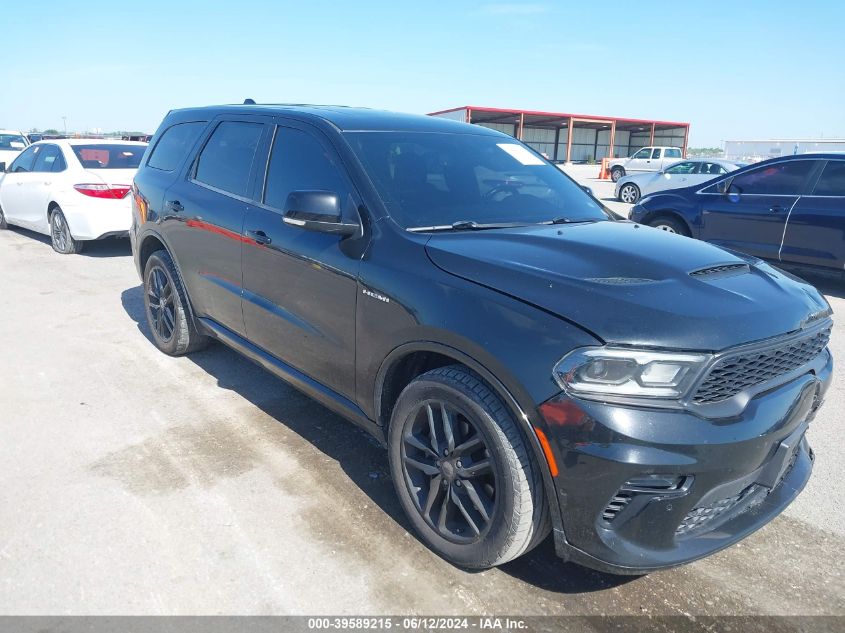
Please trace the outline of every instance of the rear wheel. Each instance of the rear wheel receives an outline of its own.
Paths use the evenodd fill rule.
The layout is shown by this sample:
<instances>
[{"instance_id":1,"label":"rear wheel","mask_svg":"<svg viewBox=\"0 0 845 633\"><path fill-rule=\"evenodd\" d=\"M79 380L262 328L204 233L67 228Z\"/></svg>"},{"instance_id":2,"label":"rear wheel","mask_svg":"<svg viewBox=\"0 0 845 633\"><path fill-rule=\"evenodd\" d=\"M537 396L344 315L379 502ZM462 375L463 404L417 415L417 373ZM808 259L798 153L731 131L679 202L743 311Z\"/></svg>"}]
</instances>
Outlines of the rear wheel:
<instances>
[{"instance_id":1,"label":"rear wheel","mask_svg":"<svg viewBox=\"0 0 845 633\"><path fill-rule=\"evenodd\" d=\"M0 230L8 229L8 225L5 216L3 212L2 207L0 207Z\"/></svg>"},{"instance_id":2,"label":"rear wheel","mask_svg":"<svg viewBox=\"0 0 845 633\"><path fill-rule=\"evenodd\" d=\"M83 242L73 238L65 217L62 211L59 207L55 208L50 216L51 244L53 249L60 254L75 254L80 252L83 247Z\"/></svg>"},{"instance_id":3,"label":"rear wheel","mask_svg":"<svg viewBox=\"0 0 845 633\"><path fill-rule=\"evenodd\" d=\"M165 250L159 250L150 255L145 267L144 276L144 301L147 320L155 344L162 352L175 356L201 349L208 344L208 337L198 332L189 316L187 297L171 257Z\"/></svg>"},{"instance_id":4,"label":"rear wheel","mask_svg":"<svg viewBox=\"0 0 845 633\"><path fill-rule=\"evenodd\" d=\"M625 170L620 167L616 167L611 170L611 178L613 182L616 182L625 175Z\"/></svg>"},{"instance_id":5,"label":"rear wheel","mask_svg":"<svg viewBox=\"0 0 845 633\"><path fill-rule=\"evenodd\" d=\"M401 504L421 538L437 553L454 564L470 568L486 568L502 564L521 555L539 543L549 530L549 522L540 471L516 423L497 397L478 377L463 366L455 365L429 371L412 381L401 393L392 414L388 438L391 472Z\"/></svg>"},{"instance_id":6,"label":"rear wheel","mask_svg":"<svg viewBox=\"0 0 845 633\"><path fill-rule=\"evenodd\" d=\"M689 237L690 233L686 226L682 222L675 218L668 216L659 216L649 222L649 225L655 228L671 233L675 233Z\"/></svg>"},{"instance_id":7,"label":"rear wheel","mask_svg":"<svg viewBox=\"0 0 845 633\"><path fill-rule=\"evenodd\" d=\"M620 201L630 204L635 204L639 199L641 194L639 189L634 183L626 183L620 188L619 195Z\"/></svg>"}]
</instances>

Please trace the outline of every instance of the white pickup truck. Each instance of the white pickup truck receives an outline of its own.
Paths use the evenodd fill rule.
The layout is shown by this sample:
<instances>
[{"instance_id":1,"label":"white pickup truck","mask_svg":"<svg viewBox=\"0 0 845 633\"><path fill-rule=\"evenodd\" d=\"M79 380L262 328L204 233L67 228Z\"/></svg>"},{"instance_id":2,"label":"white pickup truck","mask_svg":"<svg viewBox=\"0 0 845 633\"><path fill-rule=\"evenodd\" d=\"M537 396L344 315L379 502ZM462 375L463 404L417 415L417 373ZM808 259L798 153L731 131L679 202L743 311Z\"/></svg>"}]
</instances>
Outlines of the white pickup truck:
<instances>
[{"instance_id":1,"label":"white pickup truck","mask_svg":"<svg viewBox=\"0 0 845 633\"><path fill-rule=\"evenodd\" d=\"M644 172L658 172L683 158L682 151L679 147L650 146L641 148L628 158L614 159L609 162L609 168L612 181L616 182L626 175Z\"/></svg>"}]
</instances>

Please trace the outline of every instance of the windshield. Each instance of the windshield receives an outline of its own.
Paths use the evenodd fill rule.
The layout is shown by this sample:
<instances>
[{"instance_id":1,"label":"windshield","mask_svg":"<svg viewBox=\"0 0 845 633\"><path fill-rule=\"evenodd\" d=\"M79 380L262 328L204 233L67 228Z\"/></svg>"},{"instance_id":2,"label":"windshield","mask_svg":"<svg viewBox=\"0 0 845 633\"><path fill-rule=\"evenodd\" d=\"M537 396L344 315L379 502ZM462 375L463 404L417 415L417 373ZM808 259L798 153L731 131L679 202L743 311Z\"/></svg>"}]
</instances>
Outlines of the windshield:
<instances>
[{"instance_id":1,"label":"windshield","mask_svg":"<svg viewBox=\"0 0 845 633\"><path fill-rule=\"evenodd\" d=\"M610 219L602 207L561 171L516 141L505 137L464 133L390 132L349 132L346 137L367 169L391 217L404 228L447 227L460 222L459 228L497 224L531 224L547 222L592 221Z\"/></svg>"},{"instance_id":2,"label":"windshield","mask_svg":"<svg viewBox=\"0 0 845 633\"><path fill-rule=\"evenodd\" d=\"M25 138L21 135L0 133L0 150L23 150L28 144Z\"/></svg>"},{"instance_id":3,"label":"windshield","mask_svg":"<svg viewBox=\"0 0 845 633\"><path fill-rule=\"evenodd\" d=\"M79 145L74 144L71 148L85 169L134 169L138 167L147 145L123 144L101 144Z\"/></svg>"}]
</instances>

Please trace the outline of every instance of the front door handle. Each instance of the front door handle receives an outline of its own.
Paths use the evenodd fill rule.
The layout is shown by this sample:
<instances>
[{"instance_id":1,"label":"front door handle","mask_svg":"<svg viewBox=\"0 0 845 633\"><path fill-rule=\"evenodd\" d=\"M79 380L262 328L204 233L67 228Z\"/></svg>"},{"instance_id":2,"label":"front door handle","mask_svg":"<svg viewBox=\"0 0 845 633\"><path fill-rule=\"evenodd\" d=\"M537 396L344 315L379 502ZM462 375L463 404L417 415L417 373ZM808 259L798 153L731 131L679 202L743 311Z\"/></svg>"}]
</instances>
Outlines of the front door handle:
<instances>
[{"instance_id":1,"label":"front door handle","mask_svg":"<svg viewBox=\"0 0 845 633\"><path fill-rule=\"evenodd\" d=\"M171 200L166 202L166 208L171 211L178 213L184 211L184 207L179 200Z\"/></svg>"},{"instance_id":2,"label":"front door handle","mask_svg":"<svg viewBox=\"0 0 845 633\"><path fill-rule=\"evenodd\" d=\"M786 210L784 207L780 205L774 205L770 207L770 212L775 213L780 213Z\"/></svg>"},{"instance_id":3,"label":"front door handle","mask_svg":"<svg viewBox=\"0 0 845 633\"><path fill-rule=\"evenodd\" d=\"M245 233L258 244L266 245L270 244L272 240L264 231L260 230L249 230Z\"/></svg>"}]
</instances>

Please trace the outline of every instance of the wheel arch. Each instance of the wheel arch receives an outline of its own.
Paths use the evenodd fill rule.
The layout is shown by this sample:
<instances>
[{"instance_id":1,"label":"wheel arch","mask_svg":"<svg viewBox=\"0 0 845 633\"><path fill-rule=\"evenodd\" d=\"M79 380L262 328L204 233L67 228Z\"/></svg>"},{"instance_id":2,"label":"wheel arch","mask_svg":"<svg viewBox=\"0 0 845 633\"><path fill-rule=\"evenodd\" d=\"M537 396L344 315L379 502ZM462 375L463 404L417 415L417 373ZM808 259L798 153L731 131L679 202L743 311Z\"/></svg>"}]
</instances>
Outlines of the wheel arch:
<instances>
[{"instance_id":1,"label":"wheel arch","mask_svg":"<svg viewBox=\"0 0 845 633\"><path fill-rule=\"evenodd\" d=\"M513 417L528 443L541 471L545 498L554 529L563 532L562 519L555 486L546 456L534 425L540 426L538 419L532 424L532 419L536 414L522 406L507 386L478 360L451 346L433 341L414 341L398 346L385 358L377 374L374 396L374 408L377 424L384 429L389 425L391 408L401 392L414 378L434 368L454 364L461 364L472 371L496 394Z\"/></svg>"},{"instance_id":2,"label":"wheel arch","mask_svg":"<svg viewBox=\"0 0 845 633\"><path fill-rule=\"evenodd\" d=\"M658 218L665 217L679 221L686 229L691 237L693 233L692 227L685 217L678 211L670 208L666 208L649 213L647 217L645 218L643 223L649 224Z\"/></svg>"}]
</instances>

